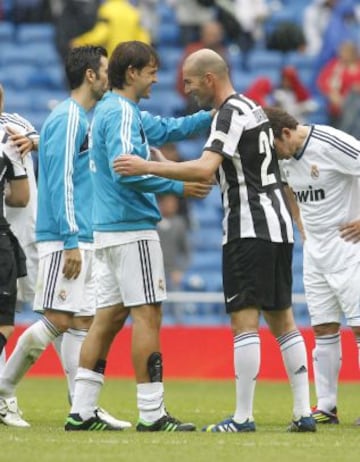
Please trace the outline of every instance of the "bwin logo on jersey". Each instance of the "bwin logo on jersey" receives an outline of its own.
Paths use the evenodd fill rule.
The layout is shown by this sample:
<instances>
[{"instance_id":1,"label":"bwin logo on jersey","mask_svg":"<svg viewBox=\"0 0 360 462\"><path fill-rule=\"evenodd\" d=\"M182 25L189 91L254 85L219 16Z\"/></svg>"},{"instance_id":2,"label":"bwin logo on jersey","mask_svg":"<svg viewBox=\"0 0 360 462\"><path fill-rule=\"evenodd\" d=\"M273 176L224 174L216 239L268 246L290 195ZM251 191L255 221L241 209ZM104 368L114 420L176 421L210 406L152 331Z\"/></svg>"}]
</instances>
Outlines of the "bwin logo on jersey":
<instances>
[{"instance_id":1,"label":"bwin logo on jersey","mask_svg":"<svg viewBox=\"0 0 360 462\"><path fill-rule=\"evenodd\" d=\"M313 189L310 185L308 190L297 191L293 191L296 199L298 201L301 203L310 202L316 202L325 199L325 191L322 189Z\"/></svg>"}]
</instances>

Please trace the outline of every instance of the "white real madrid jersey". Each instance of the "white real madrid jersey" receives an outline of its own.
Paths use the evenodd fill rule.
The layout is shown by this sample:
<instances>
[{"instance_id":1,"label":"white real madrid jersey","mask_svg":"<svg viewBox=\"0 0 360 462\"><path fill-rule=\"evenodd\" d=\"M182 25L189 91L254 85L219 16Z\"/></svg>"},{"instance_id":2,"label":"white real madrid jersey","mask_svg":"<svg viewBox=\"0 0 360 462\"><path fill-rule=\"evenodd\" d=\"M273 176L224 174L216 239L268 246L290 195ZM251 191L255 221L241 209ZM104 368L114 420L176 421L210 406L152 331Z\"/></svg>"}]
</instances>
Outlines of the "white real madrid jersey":
<instances>
[{"instance_id":1,"label":"white real madrid jersey","mask_svg":"<svg viewBox=\"0 0 360 462\"><path fill-rule=\"evenodd\" d=\"M301 151L292 158L282 162L285 179L293 191L300 209L306 236L304 247L304 264L314 265L318 270L326 272L335 272L360 260L360 243L346 242L340 235L340 226L360 218L360 141L343 132L328 126L315 125L310 127L309 135Z\"/></svg>"}]
</instances>

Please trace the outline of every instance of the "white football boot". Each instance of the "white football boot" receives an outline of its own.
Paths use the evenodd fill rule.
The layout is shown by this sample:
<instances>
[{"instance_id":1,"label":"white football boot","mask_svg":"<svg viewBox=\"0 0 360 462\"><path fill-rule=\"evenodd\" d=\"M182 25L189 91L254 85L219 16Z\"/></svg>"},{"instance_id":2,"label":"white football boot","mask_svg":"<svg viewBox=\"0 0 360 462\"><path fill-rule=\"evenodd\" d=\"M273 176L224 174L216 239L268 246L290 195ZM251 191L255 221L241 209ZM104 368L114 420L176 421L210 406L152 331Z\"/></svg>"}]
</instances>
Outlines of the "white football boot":
<instances>
[{"instance_id":1,"label":"white football boot","mask_svg":"<svg viewBox=\"0 0 360 462\"><path fill-rule=\"evenodd\" d=\"M102 420L110 425L115 428L120 429L124 429L129 428L133 425L130 422L117 419L110 414L105 410L102 408L98 407L97 410L97 414L101 419Z\"/></svg>"},{"instance_id":2,"label":"white football boot","mask_svg":"<svg viewBox=\"0 0 360 462\"><path fill-rule=\"evenodd\" d=\"M25 428L30 427L30 424L23 419L22 420L21 414L22 414L18 406L16 397L13 397L5 399L0 397L0 422L8 426L19 427Z\"/></svg>"}]
</instances>

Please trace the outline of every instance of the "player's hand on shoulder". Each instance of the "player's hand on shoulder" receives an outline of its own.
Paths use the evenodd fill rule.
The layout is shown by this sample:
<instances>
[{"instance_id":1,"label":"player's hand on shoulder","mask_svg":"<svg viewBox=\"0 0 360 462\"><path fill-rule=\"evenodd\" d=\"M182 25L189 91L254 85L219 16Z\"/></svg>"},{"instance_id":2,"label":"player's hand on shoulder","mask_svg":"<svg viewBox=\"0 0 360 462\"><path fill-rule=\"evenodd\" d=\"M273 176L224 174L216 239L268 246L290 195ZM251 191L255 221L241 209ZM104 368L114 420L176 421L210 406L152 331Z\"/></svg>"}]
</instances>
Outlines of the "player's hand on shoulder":
<instances>
[{"instance_id":1,"label":"player's hand on shoulder","mask_svg":"<svg viewBox=\"0 0 360 462\"><path fill-rule=\"evenodd\" d=\"M201 199L206 197L209 193L211 191L212 185L208 183L205 183L201 182L202 183L194 182L184 182L184 197L190 197L197 198Z\"/></svg>"},{"instance_id":2,"label":"player's hand on shoulder","mask_svg":"<svg viewBox=\"0 0 360 462\"><path fill-rule=\"evenodd\" d=\"M360 220L356 220L345 224L340 227L340 234L342 238L346 241L352 241L350 242L356 243L360 241Z\"/></svg>"},{"instance_id":3,"label":"player's hand on shoulder","mask_svg":"<svg viewBox=\"0 0 360 462\"><path fill-rule=\"evenodd\" d=\"M142 175L148 173L147 169L148 165L149 162L138 156L134 155L123 154L114 159L113 168L115 172L121 175L126 176L131 176Z\"/></svg>"}]
</instances>

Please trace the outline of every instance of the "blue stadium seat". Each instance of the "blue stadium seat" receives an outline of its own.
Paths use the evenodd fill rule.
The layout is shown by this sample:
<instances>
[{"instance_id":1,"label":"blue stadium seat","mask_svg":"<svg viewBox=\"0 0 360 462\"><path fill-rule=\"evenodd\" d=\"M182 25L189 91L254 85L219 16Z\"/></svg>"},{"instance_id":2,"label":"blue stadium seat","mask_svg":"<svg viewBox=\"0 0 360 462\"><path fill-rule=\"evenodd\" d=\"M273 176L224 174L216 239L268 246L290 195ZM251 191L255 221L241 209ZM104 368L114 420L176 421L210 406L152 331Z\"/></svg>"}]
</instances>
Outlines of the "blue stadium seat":
<instances>
[{"instance_id":1,"label":"blue stadium seat","mask_svg":"<svg viewBox=\"0 0 360 462\"><path fill-rule=\"evenodd\" d=\"M163 1L159 1L157 7L157 11L160 21L169 24L175 24L177 23L176 16L174 8L169 5L165 2Z\"/></svg>"},{"instance_id":2,"label":"blue stadium seat","mask_svg":"<svg viewBox=\"0 0 360 462\"><path fill-rule=\"evenodd\" d=\"M297 70L306 69L313 69L315 60L314 57L304 53L296 52L291 52L289 53L288 53L285 59L285 64L293 66L297 68Z\"/></svg>"},{"instance_id":3,"label":"blue stadium seat","mask_svg":"<svg viewBox=\"0 0 360 462\"><path fill-rule=\"evenodd\" d=\"M49 90L37 89L32 92L32 110L35 112L50 112L57 104L65 99L69 96L67 91L63 90L59 90L57 91L53 90Z\"/></svg>"},{"instance_id":4,"label":"blue stadium seat","mask_svg":"<svg viewBox=\"0 0 360 462\"><path fill-rule=\"evenodd\" d=\"M304 289L303 278L302 274L296 273L294 273L293 276L293 292L296 293L304 293Z\"/></svg>"},{"instance_id":5,"label":"blue stadium seat","mask_svg":"<svg viewBox=\"0 0 360 462\"><path fill-rule=\"evenodd\" d=\"M30 60L35 64L39 66L55 66L62 67L62 63L60 62L60 58L53 41L45 43L30 43L21 45L22 54L26 53L29 57L28 60Z\"/></svg>"},{"instance_id":6,"label":"blue stadium seat","mask_svg":"<svg viewBox=\"0 0 360 462\"><path fill-rule=\"evenodd\" d=\"M27 44L36 42L41 43L48 43L54 41L55 34L55 30L53 25L49 23L27 24L23 23L18 25L16 33L16 39L19 44Z\"/></svg>"},{"instance_id":7,"label":"blue stadium seat","mask_svg":"<svg viewBox=\"0 0 360 462\"><path fill-rule=\"evenodd\" d=\"M254 49L249 55L247 60L247 64L250 71L262 72L266 72L270 70L275 70L279 71L283 65L284 59L283 53L276 51L272 51L264 49Z\"/></svg>"},{"instance_id":8,"label":"blue stadium seat","mask_svg":"<svg viewBox=\"0 0 360 462\"><path fill-rule=\"evenodd\" d=\"M175 92L177 91L176 88L176 73L170 70L161 70L160 68L160 70L157 75L158 75L158 82L156 85L159 89L164 90L171 90Z\"/></svg>"},{"instance_id":9,"label":"blue stadium seat","mask_svg":"<svg viewBox=\"0 0 360 462\"><path fill-rule=\"evenodd\" d=\"M16 91L8 86L6 81L2 79L0 72L0 82L2 82L4 86L6 91L5 96L5 106L6 112L12 113L15 112L21 115L25 112L32 111L32 96L31 92Z\"/></svg>"},{"instance_id":10,"label":"blue stadium seat","mask_svg":"<svg viewBox=\"0 0 360 462\"><path fill-rule=\"evenodd\" d=\"M271 68L265 69L261 67L248 72L236 72L232 73L232 79L234 87L238 92L246 92L246 91L254 81L261 77L264 77L269 79L275 87L278 83L280 78L280 68Z\"/></svg>"},{"instance_id":11,"label":"blue stadium seat","mask_svg":"<svg viewBox=\"0 0 360 462\"><path fill-rule=\"evenodd\" d=\"M192 213L194 216L194 220L198 225L200 227L206 230L210 228L216 228L220 227L221 220L222 216L219 209L215 207L209 206L205 206L207 205L200 201L199 205L193 205L192 209Z\"/></svg>"},{"instance_id":12,"label":"blue stadium seat","mask_svg":"<svg viewBox=\"0 0 360 462\"><path fill-rule=\"evenodd\" d=\"M10 88L19 90L23 90L27 88L29 78L34 71L34 66L30 64L17 64L13 63L0 69L1 77L5 89Z\"/></svg>"},{"instance_id":13,"label":"blue stadium seat","mask_svg":"<svg viewBox=\"0 0 360 462\"><path fill-rule=\"evenodd\" d=\"M187 270L183 276L181 283L181 290L190 291L204 291L206 290L206 286L205 281L201 274L197 271L191 270L192 269L188 270Z\"/></svg>"},{"instance_id":14,"label":"blue stadium seat","mask_svg":"<svg viewBox=\"0 0 360 462\"><path fill-rule=\"evenodd\" d=\"M158 34L158 40L161 45L161 43L165 43L168 45L180 45L180 30L177 24L178 23L168 23L162 22L159 27Z\"/></svg>"},{"instance_id":15,"label":"blue stadium seat","mask_svg":"<svg viewBox=\"0 0 360 462\"><path fill-rule=\"evenodd\" d=\"M217 271L204 271L202 272L202 276L205 282L206 288L207 291L212 292L222 292L223 290L222 276L221 267L221 254L220 257L220 265Z\"/></svg>"},{"instance_id":16,"label":"blue stadium seat","mask_svg":"<svg viewBox=\"0 0 360 462\"><path fill-rule=\"evenodd\" d=\"M49 65L40 68L36 68L29 77L28 82L29 86L33 88L42 88L46 90L54 89L55 90L60 90L64 89L65 83L65 77L63 68L61 66L53 65Z\"/></svg>"},{"instance_id":17,"label":"blue stadium seat","mask_svg":"<svg viewBox=\"0 0 360 462\"><path fill-rule=\"evenodd\" d=\"M15 32L15 28L13 24L13 23L5 21L0 21L0 40L2 51L6 45L11 43L13 41Z\"/></svg>"},{"instance_id":18,"label":"blue stadium seat","mask_svg":"<svg viewBox=\"0 0 360 462\"><path fill-rule=\"evenodd\" d=\"M157 114L158 114L164 117L171 117L177 115L179 111L181 111L183 107L183 101L182 97L177 94L174 90L165 90L158 86L154 85L152 88L151 93L150 100L153 100L158 105L158 109Z\"/></svg>"},{"instance_id":19,"label":"blue stadium seat","mask_svg":"<svg viewBox=\"0 0 360 462\"><path fill-rule=\"evenodd\" d=\"M182 160L190 160L195 159L201 156L205 141L201 136L200 138L190 139L184 140L176 143L177 149Z\"/></svg>"},{"instance_id":20,"label":"blue stadium seat","mask_svg":"<svg viewBox=\"0 0 360 462\"><path fill-rule=\"evenodd\" d=\"M194 271L200 272L207 271L215 272L221 270L221 261L222 255L220 249L216 250L196 251L192 253L190 265L190 269Z\"/></svg>"},{"instance_id":21,"label":"blue stadium seat","mask_svg":"<svg viewBox=\"0 0 360 462\"><path fill-rule=\"evenodd\" d=\"M218 227L210 228L206 230L199 228L191 232L190 237L190 241L193 249L199 251L203 251L214 250L216 249L221 251L222 245L222 230L220 226Z\"/></svg>"},{"instance_id":22,"label":"blue stadium seat","mask_svg":"<svg viewBox=\"0 0 360 462\"><path fill-rule=\"evenodd\" d=\"M157 49L160 59L160 69L166 69L170 70L176 74L176 72L182 58L183 52L182 48L177 46L170 46L166 41L166 45L160 45Z\"/></svg>"}]
</instances>

